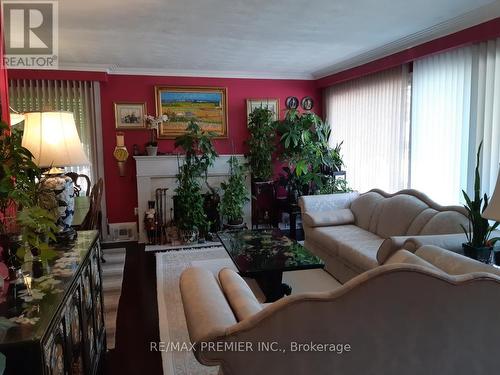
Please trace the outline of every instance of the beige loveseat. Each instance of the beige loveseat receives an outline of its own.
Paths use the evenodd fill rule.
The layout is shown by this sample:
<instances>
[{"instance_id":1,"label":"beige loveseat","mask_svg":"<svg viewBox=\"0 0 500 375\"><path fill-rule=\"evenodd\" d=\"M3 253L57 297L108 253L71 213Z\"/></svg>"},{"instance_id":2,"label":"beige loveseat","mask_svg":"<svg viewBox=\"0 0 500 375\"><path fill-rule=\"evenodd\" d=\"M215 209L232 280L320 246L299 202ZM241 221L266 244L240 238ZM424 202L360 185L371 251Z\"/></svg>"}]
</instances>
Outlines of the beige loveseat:
<instances>
[{"instance_id":1,"label":"beige loveseat","mask_svg":"<svg viewBox=\"0 0 500 375\"><path fill-rule=\"evenodd\" d=\"M358 275L383 263L392 253L401 248L408 239L419 240L419 244L437 244L452 251L461 252L461 244L466 241L460 225L467 227L468 220L466 210L458 206L441 206L416 190L403 190L391 195L376 189L363 194L355 192L340 194L305 196L300 198L299 203L302 213L302 219L305 235L305 247L325 261L327 271L342 283ZM448 234L459 234L448 236L442 236Z\"/></svg>"},{"instance_id":2,"label":"beige loveseat","mask_svg":"<svg viewBox=\"0 0 500 375\"><path fill-rule=\"evenodd\" d=\"M496 351L500 344L500 326L497 322L500 309L500 272L494 268L434 246L423 246L414 254L405 250L393 253L383 265L358 276L331 292L298 294L283 298L269 305L260 304L244 280L231 270L223 269L216 279L212 273L203 268L189 268L181 275L180 288L190 339L195 344L195 355L199 362L209 366L220 365L223 374L245 375L266 374L319 374L358 375L362 374L407 375L438 374L442 375L473 374L495 374L499 371ZM314 344L324 344L321 351L312 351Z\"/></svg>"}]
</instances>

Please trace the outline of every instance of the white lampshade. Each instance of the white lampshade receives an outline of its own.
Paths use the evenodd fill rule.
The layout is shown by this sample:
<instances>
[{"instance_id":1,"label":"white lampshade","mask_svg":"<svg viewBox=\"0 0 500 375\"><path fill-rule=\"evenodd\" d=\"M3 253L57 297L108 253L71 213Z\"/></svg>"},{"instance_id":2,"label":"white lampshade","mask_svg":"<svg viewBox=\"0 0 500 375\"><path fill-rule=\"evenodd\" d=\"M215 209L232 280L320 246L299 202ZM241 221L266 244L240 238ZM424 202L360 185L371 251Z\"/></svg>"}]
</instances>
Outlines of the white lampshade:
<instances>
[{"instance_id":1,"label":"white lampshade","mask_svg":"<svg viewBox=\"0 0 500 375\"><path fill-rule=\"evenodd\" d=\"M77 131L73 113L69 112L30 112L24 114L25 118L24 131L22 145L28 149L33 155L35 163L42 168L47 167L60 167L86 165L90 164L88 159L84 151Z\"/></svg>"},{"instance_id":2,"label":"white lampshade","mask_svg":"<svg viewBox=\"0 0 500 375\"><path fill-rule=\"evenodd\" d=\"M500 221L500 167L499 169L499 174L497 180L496 186L488 206L482 215L484 218L496 221Z\"/></svg>"},{"instance_id":3,"label":"white lampshade","mask_svg":"<svg viewBox=\"0 0 500 375\"><path fill-rule=\"evenodd\" d=\"M23 114L19 113L10 113L10 120L11 126L17 125L18 124L24 121L25 118Z\"/></svg>"}]
</instances>

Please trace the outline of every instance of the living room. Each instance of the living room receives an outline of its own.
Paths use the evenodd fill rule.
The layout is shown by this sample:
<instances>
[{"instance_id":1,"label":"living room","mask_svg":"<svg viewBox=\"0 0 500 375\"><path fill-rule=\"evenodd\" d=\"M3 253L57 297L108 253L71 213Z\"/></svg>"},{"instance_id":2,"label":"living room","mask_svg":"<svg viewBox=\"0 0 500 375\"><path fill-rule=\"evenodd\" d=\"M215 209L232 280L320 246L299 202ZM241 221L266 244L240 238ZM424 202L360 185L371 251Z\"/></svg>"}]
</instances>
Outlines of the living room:
<instances>
[{"instance_id":1,"label":"living room","mask_svg":"<svg viewBox=\"0 0 500 375\"><path fill-rule=\"evenodd\" d=\"M253 374L257 373L298 374L497 374L496 349L500 345L499 303L500 277L500 1L483 0L391 1L207 1L38 1L2 0L0 36L0 253L1 299L0 374Z\"/></svg>"}]
</instances>

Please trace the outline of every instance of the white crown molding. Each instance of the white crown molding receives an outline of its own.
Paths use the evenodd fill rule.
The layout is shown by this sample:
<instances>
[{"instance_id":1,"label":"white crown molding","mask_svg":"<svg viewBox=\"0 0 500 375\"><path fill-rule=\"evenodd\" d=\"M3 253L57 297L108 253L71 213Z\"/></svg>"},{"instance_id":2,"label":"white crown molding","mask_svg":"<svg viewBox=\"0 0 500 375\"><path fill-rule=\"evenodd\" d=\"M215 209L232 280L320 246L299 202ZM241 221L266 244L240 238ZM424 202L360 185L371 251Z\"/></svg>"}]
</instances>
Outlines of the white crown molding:
<instances>
[{"instance_id":1,"label":"white crown molding","mask_svg":"<svg viewBox=\"0 0 500 375\"><path fill-rule=\"evenodd\" d=\"M131 75L154 76L196 77L217 78L262 79L295 80L315 80L312 74L289 73L279 74L275 73L255 72L229 71L182 70L160 69L130 68L123 68L116 65L94 64L76 64L68 63L59 65L59 70L65 70L105 72L111 75Z\"/></svg>"},{"instance_id":2,"label":"white crown molding","mask_svg":"<svg viewBox=\"0 0 500 375\"><path fill-rule=\"evenodd\" d=\"M376 60L402 51L436 39L482 23L496 18L500 16L500 1L496 1L449 20L443 22L423 30L377 48L362 53L325 68L313 72L312 75L315 79L320 79Z\"/></svg>"}]
</instances>

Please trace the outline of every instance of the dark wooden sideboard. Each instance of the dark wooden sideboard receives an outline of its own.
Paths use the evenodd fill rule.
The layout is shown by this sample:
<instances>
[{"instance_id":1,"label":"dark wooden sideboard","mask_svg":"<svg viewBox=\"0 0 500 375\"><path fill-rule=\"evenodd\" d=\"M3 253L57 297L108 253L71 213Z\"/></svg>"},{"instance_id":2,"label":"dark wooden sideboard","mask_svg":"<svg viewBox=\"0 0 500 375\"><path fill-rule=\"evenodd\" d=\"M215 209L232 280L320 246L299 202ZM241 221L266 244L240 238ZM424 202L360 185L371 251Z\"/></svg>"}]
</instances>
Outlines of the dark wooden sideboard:
<instances>
[{"instance_id":1,"label":"dark wooden sideboard","mask_svg":"<svg viewBox=\"0 0 500 375\"><path fill-rule=\"evenodd\" d=\"M97 231L78 232L78 238L73 246L57 251L57 257L42 264L43 274L33 274L25 262L23 276L9 286L0 303L0 352L6 356L6 374L48 374L52 375L75 374L95 374L99 372L106 346L101 271L101 252Z\"/></svg>"}]
</instances>

